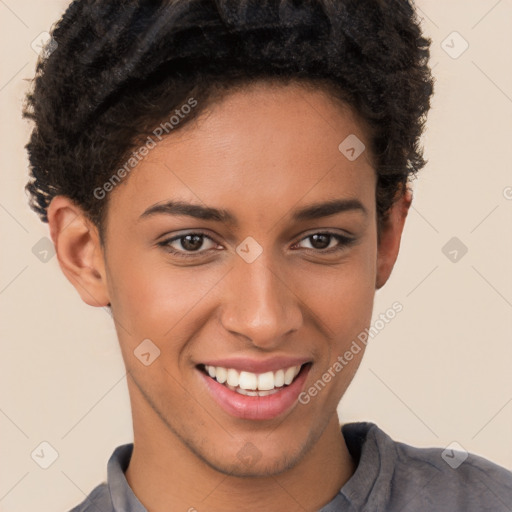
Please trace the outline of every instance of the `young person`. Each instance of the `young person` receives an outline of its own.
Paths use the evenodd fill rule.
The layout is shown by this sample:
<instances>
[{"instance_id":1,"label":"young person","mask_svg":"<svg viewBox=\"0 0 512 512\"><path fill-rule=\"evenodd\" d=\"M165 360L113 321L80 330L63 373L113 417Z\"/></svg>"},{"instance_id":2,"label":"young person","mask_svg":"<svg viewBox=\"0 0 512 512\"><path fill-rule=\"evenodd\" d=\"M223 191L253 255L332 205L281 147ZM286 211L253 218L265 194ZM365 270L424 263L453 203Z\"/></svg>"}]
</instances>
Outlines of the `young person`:
<instances>
[{"instance_id":1,"label":"young person","mask_svg":"<svg viewBox=\"0 0 512 512\"><path fill-rule=\"evenodd\" d=\"M374 423L339 424L336 408L362 360L364 343L342 365L341 358L370 324L375 290L386 284L395 263L411 198L408 179L425 165L419 142L434 85L428 65L430 41L422 35L414 9L406 0L235 1L231 0L115 1L74 0L52 32L54 50L39 61L33 91L28 95L25 115L36 123L29 144L31 206L49 226L61 269L88 305L111 308L125 365L133 418L134 442L115 448L108 464L108 480L96 487L74 511L360 511L512 511L512 473L472 453L459 464L447 464L440 448L416 448L393 440Z\"/></svg>"}]
</instances>

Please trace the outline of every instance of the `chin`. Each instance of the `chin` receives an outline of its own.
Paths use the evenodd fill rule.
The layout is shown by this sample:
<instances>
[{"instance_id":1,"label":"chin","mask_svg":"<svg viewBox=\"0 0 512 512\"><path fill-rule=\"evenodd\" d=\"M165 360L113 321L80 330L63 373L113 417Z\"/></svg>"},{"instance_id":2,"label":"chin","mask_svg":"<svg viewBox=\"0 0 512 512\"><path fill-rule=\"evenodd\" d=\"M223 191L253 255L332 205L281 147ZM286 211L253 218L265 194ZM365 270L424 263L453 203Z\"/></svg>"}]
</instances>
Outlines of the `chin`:
<instances>
[{"instance_id":1,"label":"chin","mask_svg":"<svg viewBox=\"0 0 512 512\"><path fill-rule=\"evenodd\" d=\"M281 454L277 455L273 454L272 456L253 461L247 459L239 461L236 455L236 461L230 460L205 461L213 469L225 475L240 478L262 478L276 476L294 467L300 460L300 454Z\"/></svg>"},{"instance_id":2,"label":"chin","mask_svg":"<svg viewBox=\"0 0 512 512\"><path fill-rule=\"evenodd\" d=\"M293 468L307 455L315 441L311 436L307 439L294 441L293 446L288 437L288 442L268 444L262 451L256 447L261 445L257 441L253 442L249 441L237 450L229 451L219 446L215 453L199 453L195 450L197 456L211 468L225 475L241 478L252 478L276 476Z\"/></svg>"}]
</instances>

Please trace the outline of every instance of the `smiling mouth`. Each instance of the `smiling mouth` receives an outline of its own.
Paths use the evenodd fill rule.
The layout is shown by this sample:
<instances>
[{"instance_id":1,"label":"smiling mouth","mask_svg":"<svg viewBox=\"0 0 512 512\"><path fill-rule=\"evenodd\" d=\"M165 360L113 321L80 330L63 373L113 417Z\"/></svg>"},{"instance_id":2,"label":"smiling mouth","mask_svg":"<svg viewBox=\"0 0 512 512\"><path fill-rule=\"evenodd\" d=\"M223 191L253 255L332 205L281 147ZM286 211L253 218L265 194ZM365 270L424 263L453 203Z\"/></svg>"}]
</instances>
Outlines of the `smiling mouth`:
<instances>
[{"instance_id":1,"label":"smiling mouth","mask_svg":"<svg viewBox=\"0 0 512 512\"><path fill-rule=\"evenodd\" d=\"M275 371L271 371L258 374L246 371L240 371L230 368L210 366L202 364L197 367L209 377L230 390L245 396L256 397L266 396L278 393L294 382L297 377L305 371L305 368L312 364L308 362L299 366L293 366Z\"/></svg>"}]
</instances>

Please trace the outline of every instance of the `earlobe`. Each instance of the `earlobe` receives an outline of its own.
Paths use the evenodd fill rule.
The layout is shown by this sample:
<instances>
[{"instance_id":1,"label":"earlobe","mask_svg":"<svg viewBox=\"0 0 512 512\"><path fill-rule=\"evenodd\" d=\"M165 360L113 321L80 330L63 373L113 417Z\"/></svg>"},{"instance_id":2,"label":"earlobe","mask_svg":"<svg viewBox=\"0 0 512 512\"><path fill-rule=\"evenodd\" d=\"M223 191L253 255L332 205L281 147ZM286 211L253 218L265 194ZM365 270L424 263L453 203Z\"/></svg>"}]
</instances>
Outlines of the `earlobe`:
<instances>
[{"instance_id":1,"label":"earlobe","mask_svg":"<svg viewBox=\"0 0 512 512\"><path fill-rule=\"evenodd\" d=\"M376 289L380 289L386 283L390 276L399 253L401 238L405 222L412 200L412 191L407 188L395 201L390 210L387 219L381 224L380 238L378 246L377 266Z\"/></svg>"},{"instance_id":2,"label":"earlobe","mask_svg":"<svg viewBox=\"0 0 512 512\"><path fill-rule=\"evenodd\" d=\"M48 207L48 221L51 237L55 246L57 257L62 271L78 292L83 301L92 306L101 307L106 306L110 301L107 287L103 251L96 226L87 218L82 209L75 204L72 200L64 196L55 196Z\"/></svg>"}]
</instances>

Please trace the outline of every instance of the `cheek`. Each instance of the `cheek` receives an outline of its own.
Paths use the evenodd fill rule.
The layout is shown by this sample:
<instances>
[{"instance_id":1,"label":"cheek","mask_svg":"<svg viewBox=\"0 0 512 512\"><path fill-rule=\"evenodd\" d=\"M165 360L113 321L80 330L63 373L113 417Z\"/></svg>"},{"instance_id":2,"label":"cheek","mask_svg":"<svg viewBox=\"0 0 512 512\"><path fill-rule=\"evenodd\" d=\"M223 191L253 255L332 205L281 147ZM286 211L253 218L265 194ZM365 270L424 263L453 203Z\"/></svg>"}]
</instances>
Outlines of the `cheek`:
<instances>
[{"instance_id":1,"label":"cheek","mask_svg":"<svg viewBox=\"0 0 512 512\"><path fill-rule=\"evenodd\" d=\"M117 258L118 264L114 264L114 257L110 266L109 285L112 301L112 308L116 318L125 328L120 330L120 335L126 338L128 332L133 337L132 344L145 338L161 340L173 335L173 329L181 331L184 319L201 309L201 302L223 275L221 268L206 270L206 267L176 267L167 262L161 257L153 259L141 254L139 258L134 254L131 259Z\"/></svg>"},{"instance_id":2,"label":"cheek","mask_svg":"<svg viewBox=\"0 0 512 512\"><path fill-rule=\"evenodd\" d=\"M308 305L315 314L315 318L325 334L326 338L324 343L320 343L317 351L318 363L308 385L301 399L303 404L314 403L317 410L334 411L351 382L361 362L366 346L358 337L370 324L372 315L376 273L375 258L376 252L371 244L367 247L360 246L345 264L307 279L304 284L310 292Z\"/></svg>"},{"instance_id":3,"label":"cheek","mask_svg":"<svg viewBox=\"0 0 512 512\"><path fill-rule=\"evenodd\" d=\"M300 286L300 296L308 307L312 309L321 320L330 338L342 341L353 335L357 335L371 320L375 290L376 268L376 249L373 244L365 242L355 247L348 258L338 265L330 267L313 267L301 273Z\"/></svg>"}]
</instances>

